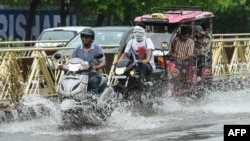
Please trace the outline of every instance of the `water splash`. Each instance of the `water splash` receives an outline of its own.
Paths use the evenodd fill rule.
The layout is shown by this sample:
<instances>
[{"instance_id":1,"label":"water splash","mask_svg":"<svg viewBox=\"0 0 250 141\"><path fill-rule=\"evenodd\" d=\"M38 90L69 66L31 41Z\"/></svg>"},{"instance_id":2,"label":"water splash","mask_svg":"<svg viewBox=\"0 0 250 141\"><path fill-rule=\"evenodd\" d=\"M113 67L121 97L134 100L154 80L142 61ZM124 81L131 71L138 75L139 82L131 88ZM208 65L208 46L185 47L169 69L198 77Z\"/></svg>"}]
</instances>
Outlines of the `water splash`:
<instances>
[{"instance_id":1,"label":"water splash","mask_svg":"<svg viewBox=\"0 0 250 141\"><path fill-rule=\"evenodd\" d=\"M50 108L52 115L48 117L26 121L17 121L10 123L5 123L0 125L0 132L11 133L23 133L43 135L91 135L115 133L128 132L146 131L153 130L155 131L159 129L182 127L183 123L187 126L195 123L199 124L211 120L218 120L218 122L232 118L239 119L245 118L250 115L250 111L248 107L250 106L249 100L250 96L250 90L246 89L245 90L229 91L213 91L207 95L201 101L194 101L184 97L166 97L158 98L161 100L160 104L153 104L154 113L146 116L137 112L133 109L130 109L130 103L121 103L112 113L110 117L104 122L102 126L94 127L84 127L79 130L59 130L58 125L59 125L57 117L58 115L58 108L56 104L47 99L34 97L28 97L24 99L24 104L31 107L38 104L45 104Z\"/></svg>"}]
</instances>

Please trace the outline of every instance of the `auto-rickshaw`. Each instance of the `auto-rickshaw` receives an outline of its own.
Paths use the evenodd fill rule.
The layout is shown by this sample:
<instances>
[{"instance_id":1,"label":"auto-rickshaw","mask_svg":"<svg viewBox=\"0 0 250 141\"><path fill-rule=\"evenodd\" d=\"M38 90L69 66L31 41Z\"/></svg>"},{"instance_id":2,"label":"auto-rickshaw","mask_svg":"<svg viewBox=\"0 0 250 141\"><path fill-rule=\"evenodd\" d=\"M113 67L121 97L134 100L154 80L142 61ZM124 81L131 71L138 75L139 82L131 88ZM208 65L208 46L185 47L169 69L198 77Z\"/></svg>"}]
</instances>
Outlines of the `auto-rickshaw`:
<instances>
[{"instance_id":1,"label":"auto-rickshaw","mask_svg":"<svg viewBox=\"0 0 250 141\"><path fill-rule=\"evenodd\" d=\"M176 6L171 7L155 7L151 9L151 12L135 18L133 22L141 22L146 25L146 29L147 35L153 42L155 46L154 57L155 55L155 61L157 65L157 69L161 71L165 71L165 75L163 75L163 79L165 88L172 94L177 95L181 95L195 91L204 90L204 87L208 87L212 79L212 57L211 48L213 21L214 13L207 11L203 11L201 7L196 6L188 7ZM174 46L175 39L179 37L181 32L184 28L189 28L191 31L190 37L194 42L194 47L193 54L184 66L175 63L175 58L171 57L170 53ZM199 33L201 38L197 38L198 31ZM200 53L198 54L198 50Z\"/></svg>"}]
</instances>

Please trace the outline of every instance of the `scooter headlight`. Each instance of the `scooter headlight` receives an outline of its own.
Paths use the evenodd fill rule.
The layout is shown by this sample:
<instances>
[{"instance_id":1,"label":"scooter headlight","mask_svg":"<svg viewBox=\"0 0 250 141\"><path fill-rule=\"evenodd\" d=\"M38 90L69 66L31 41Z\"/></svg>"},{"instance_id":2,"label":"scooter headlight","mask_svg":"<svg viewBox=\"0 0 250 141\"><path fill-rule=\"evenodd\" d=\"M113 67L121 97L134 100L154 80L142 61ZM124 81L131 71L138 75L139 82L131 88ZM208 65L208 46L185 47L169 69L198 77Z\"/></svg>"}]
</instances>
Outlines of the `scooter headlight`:
<instances>
[{"instance_id":1,"label":"scooter headlight","mask_svg":"<svg viewBox=\"0 0 250 141\"><path fill-rule=\"evenodd\" d=\"M116 67L115 72L117 75L121 75L124 74L126 67L119 67L121 68L117 68Z\"/></svg>"},{"instance_id":2,"label":"scooter headlight","mask_svg":"<svg viewBox=\"0 0 250 141\"><path fill-rule=\"evenodd\" d=\"M69 63L68 66L68 70L73 72L77 71L81 68L81 64L73 64Z\"/></svg>"},{"instance_id":3,"label":"scooter headlight","mask_svg":"<svg viewBox=\"0 0 250 141\"><path fill-rule=\"evenodd\" d=\"M173 77L177 77L179 74L179 70L178 69L174 69L170 71L170 73L172 76Z\"/></svg>"}]
</instances>

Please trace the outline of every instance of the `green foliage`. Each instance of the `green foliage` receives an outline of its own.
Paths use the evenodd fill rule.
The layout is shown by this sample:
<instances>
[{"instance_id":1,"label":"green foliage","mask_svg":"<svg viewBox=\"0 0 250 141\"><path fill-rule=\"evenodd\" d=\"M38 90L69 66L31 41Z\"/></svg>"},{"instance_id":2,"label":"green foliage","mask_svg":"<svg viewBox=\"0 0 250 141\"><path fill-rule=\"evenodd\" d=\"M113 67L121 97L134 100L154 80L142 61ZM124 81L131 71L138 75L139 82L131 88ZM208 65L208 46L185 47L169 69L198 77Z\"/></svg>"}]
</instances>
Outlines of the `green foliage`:
<instances>
[{"instance_id":1,"label":"green foliage","mask_svg":"<svg viewBox=\"0 0 250 141\"><path fill-rule=\"evenodd\" d=\"M16 47L20 46L20 43L15 43L14 38L15 37L10 36L9 38L5 40L3 37L0 37L0 49L2 47L10 48L11 47ZM1 43L2 42L7 42L5 43Z\"/></svg>"},{"instance_id":2,"label":"green foliage","mask_svg":"<svg viewBox=\"0 0 250 141\"><path fill-rule=\"evenodd\" d=\"M32 0L1 0L0 3L1 4L5 4L11 6L26 6L30 4Z\"/></svg>"},{"instance_id":3,"label":"green foliage","mask_svg":"<svg viewBox=\"0 0 250 141\"><path fill-rule=\"evenodd\" d=\"M4 41L4 37L0 36L0 42Z\"/></svg>"},{"instance_id":4,"label":"green foliage","mask_svg":"<svg viewBox=\"0 0 250 141\"><path fill-rule=\"evenodd\" d=\"M108 19L112 22L107 22L110 24L128 24L132 22L135 17L150 12L151 7L164 6L170 6L174 5L185 6L201 6L204 10L208 11L212 11L216 16L215 21L215 27L223 30L228 32L232 31L237 32L248 32L250 27L248 23L249 19L250 7L250 0L167 0L159 0L155 1L151 0L93 0L70 0L70 12L76 14L82 23L85 21L93 22L98 19L95 15L99 14L103 15L105 19ZM15 6L29 5L36 0L1 0L0 3ZM62 0L42 0L42 3L39 8L44 8L55 7L59 10ZM229 25L231 24L235 24L235 22L238 22L237 27L234 27L235 31L229 28L235 25ZM244 27L238 27L242 25Z\"/></svg>"}]
</instances>

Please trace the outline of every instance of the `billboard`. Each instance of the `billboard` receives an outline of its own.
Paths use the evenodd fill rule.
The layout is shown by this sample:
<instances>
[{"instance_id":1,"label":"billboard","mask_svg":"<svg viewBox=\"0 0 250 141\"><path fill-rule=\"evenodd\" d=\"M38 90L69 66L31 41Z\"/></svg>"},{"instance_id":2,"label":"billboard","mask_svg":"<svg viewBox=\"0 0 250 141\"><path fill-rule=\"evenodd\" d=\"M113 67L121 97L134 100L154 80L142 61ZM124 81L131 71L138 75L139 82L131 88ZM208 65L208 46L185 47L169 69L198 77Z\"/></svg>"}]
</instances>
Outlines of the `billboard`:
<instances>
[{"instance_id":1,"label":"billboard","mask_svg":"<svg viewBox=\"0 0 250 141\"><path fill-rule=\"evenodd\" d=\"M0 7L0 37L7 39L13 36L14 40L25 40L25 35L27 23L28 16L29 12L28 9L12 9ZM60 15L58 11L50 11L42 10L37 12L34 20L32 26L32 34L31 38L32 40L36 40L43 29L49 28L52 27L56 27L60 26ZM68 15L66 19L66 25L69 26L75 26L79 25L76 15Z\"/></svg>"}]
</instances>

